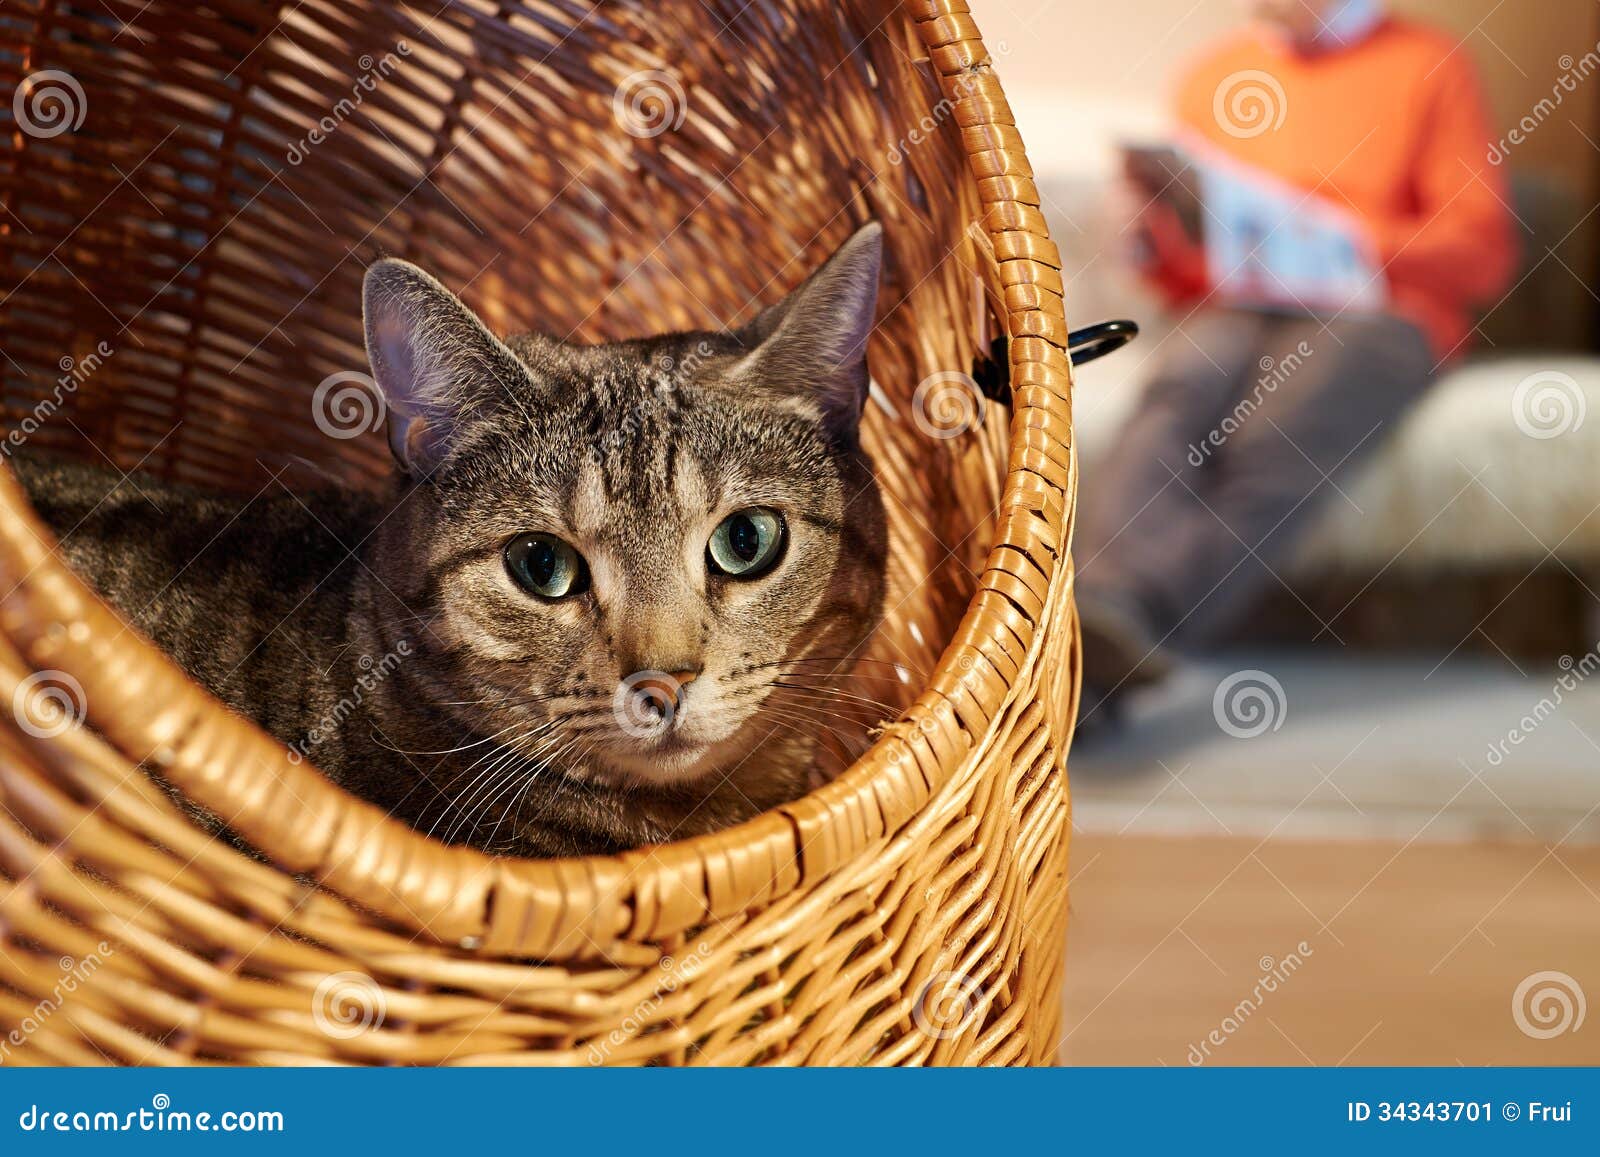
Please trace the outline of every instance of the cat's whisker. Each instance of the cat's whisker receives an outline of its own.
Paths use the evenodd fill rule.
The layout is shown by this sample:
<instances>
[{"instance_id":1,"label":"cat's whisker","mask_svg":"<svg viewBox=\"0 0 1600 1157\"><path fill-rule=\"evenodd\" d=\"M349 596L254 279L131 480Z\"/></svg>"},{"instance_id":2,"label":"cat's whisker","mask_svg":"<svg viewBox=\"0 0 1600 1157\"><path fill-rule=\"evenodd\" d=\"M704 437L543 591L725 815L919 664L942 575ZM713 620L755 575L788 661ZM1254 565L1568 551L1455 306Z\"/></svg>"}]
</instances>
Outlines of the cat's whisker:
<instances>
[{"instance_id":1,"label":"cat's whisker","mask_svg":"<svg viewBox=\"0 0 1600 1157\"><path fill-rule=\"evenodd\" d=\"M581 763L587 760L592 754L593 750L592 745L578 737L575 741L577 745L577 756L569 762L576 763ZM521 816L522 808L529 792L525 789L523 796L517 803L517 814L513 825L515 831L521 831L524 827ZM536 770L535 774L529 777L527 788L531 788L538 777L539 772L548 768L550 762L546 762L545 767ZM536 820L544 816L549 809L549 800L532 818Z\"/></svg>"},{"instance_id":2,"label":"cat's whisker","mask_svg":"<svg viewBox=\"0 0 1600 1157\"><path fill-rule=\"evenodd\" d=\"M524 780L520 789L514 797L520 810L520 803L542 772L551 766L555 761L564 757L576 746L576 741L569 739L565 744L547 756L529 771ZM509 803L500 813L494 829L489 838L489 844L498 838L499 831L510 809ZM505 792L503 791L482 809L486 813ZM507 790L515 787L515 778Z\"/></svg>"},{"instance_id":3,"label":"cat's whisker","mask_svg":"<svg viewBox=\"0 0 1600 1157\"><path fill-rule=\"evenodd\" d=\"M879 699L869 695L859 695L854 691L848 691L831 683L790 683L788 679L795 679L790 675L779 675L778 679L771 680L770 687L780 687L787 691L802 691L808 695L824 695L839 699L850 699L851 703L861 703L871 707L882 707L887 711L900 711L898 707L886 699Z\"/></svg>"},{"instance_id":4,"label":"cat's whisker","mask_svg":"<svg viewBox=\"0 0 1600 1157\"><path fill-rule=\"evenodd\" d=\"M755 670L788 665L795 663L836 663L842 666L869 665L904 668L914 673L920 673L919 669L911 664L889 660L847 655L845 656L796 656L764 663L751 665L749 669Z\"/></svg>"},{"instance_id":5,"label":"cat's whisker","mask_svg":"<svg viewBox=\"0 0 1600 1157\"><path fill-rule=\"evenodd\" d=\"M869 671L858 671L847 668L829 671L793 667L786 664L774 664L760 669L767 671L775 671L779 674L834 681L850 682L902 684L906 681L897 673L893 675ZM906 672L909 677L912 673L908 667Z\"/></svg>"},{"instance_id":6,"label":"cat's whisker","mask_svg":"<svg viewBox=\"0 0 1600 1157\"><path fill-rule=\"evenodd\" d=\"M443 706L469 706L476 707L487 706L530 705L550 702L570 697L570 693L553 693L545 695L518 695L513 693L498 697L488 697L472 700L436 700L437 704Z\"/></svg>"},{"instance_id":7,"label":"cat's whisker","mask_svg":"<svg viewBox=\"0 0 1600 1157\"><path fill-rule=\"evenodd\" d=\"M439 750L418 750L402 749L391 744L375 732L373 738L378 745L402 755L446 755L459 753L492 741L523 724L520 722L509 725L487 736L455 747Z\"/></svg>"},{"instance_id":8,"label":"cat's whisker","mask_svg":"<svg viewBox=\"0 0 1600 1157\"><path fill-rule=\"evenodd\" d=\"M440 824L451 821L450 826L441 838L449 843L465 809L467 794L475 789L480 780L495 774L503 762L509 758L509 752L498 748L492 762L475 776L465 791L456 791L454 781L450 785L450 791L443 809L440 815L429 828L428 835L433 837Z\"/></svg>"},{"instance_id":9,"label":"cat's whisker","mask_svg":"<svg viewBox=\"0 0 1600 1157\"><path fill-rule=\"evenodd\" d=\"M473 818L478 806L471 800L462 800L457 805L457 817L445 833L444 839L445 843L455 843L458 832L463 832L470 836L475 830ZM484 781L481 791L485 799L504 782L514 779L519 763L508 754L494 765L494 772Z\"/></svg>"},{"instance_id":10,"label":"cat's whisker","mask_svg":"<svg viewBox=\"0 0 1600 1157\"><path fill-rule=\"evenodd\" d=\"M451 784L450 805L429 830L430 837L453 811L463 813L484 782L492 780L506 763L517 758L519 745L553 727L552 722L526 732L509 743L496 747L454 776ZM464 789L457 791L454 785L470 776L470 780ZM448 843L460 821L448 830L445 838Z\"/></svg>"},{"instance_id":11,"label":"cat's whisker","mask_svg":"<svg viewBox=\"0 0 1600 1157\"><path fill-rule=\"evenodd\" d=\"M818 702L810 701L790 701L774 698L762 707L760 716L777 711L785 711L793 715L835 719L859 731L872 726L872 722L859 715L853 715Z\"/></svg>"},{"instance_id":12,"label":"cat's whisker","mask_svg":"<svg viewBox=\"0 0 1600 1157\"><path fill-rule=\"evenodd\" d=\"M483 812L507 785L514 784L520 771L526 766L526 760L513 750L508 750L505 756L496 762L492 774L482 778L481 784L458 803L458 817L446 834L446 842L455 842L457 833L462 832L469 836L475 833L478 826L475 817Z\"/></svg>"},{"instance_id":13,"label":"cat's whisker","mask_svg":"<svg viewBox=\"0 0 1600 1157\"><path fill-rule=\"evenodd\" d=\"M862 671L854 669L848 662L829 668L816 668L795 666L795 660L760 665L746 669L750 672L764 672L775 671L779 674L816 679L857 683L877 683L901 686L912 680L925 681L924 675L916 668L908 665L884 664L882 668Z\"/></svg>"},{"instance_id":14,"label":"cat's whisker","mask_svg":"<svg viewBox=\"0 0 1600 1157\"><path fill-rule=\"evenodd\" d=\"M840 727L845 727L858 732L870 727L869 720L862 719L861 715L847 715L839 711L831 711L817 703L796 704L788 713L804 719L816 720L823 727L831 727L837 734ZM761 714L776 714L779 709L769 709ZM837 720L837 723L826 723L830 719Z\"/></svg>"},{"instance_id":15,"label":"cat's whisker","mask_svg":"<svg viewBox=\"0 0 1600 1157\"><path fill-rule=\"evenodd\" d=\"M817 738L817 726L821 727L841 740L848 746L853 746L864 742L859 726L848 729L842 729L806 716L792 715L781 712L763 713L763 720L772 722L777 727L796 735L803 739L813 740Z\"/></svg>"},{"instance_id":16,"label":"cat's whisker","mask_svg":"<svg viewBox=\"0 0 1600 1157\"><path fill-rule=\"evenodd\" d=\"M542 752L537 760L525 760L513 765L501 779L501 786L491 794L486 793L480 804L472 810L473 816L486 818L494 808L497 802L511 792L525 793L539 777L540 773L571 749L574 743L570 740L562 742L552 741L552 749L546 753ZM466 825L466 833L470 836L476 836L481 826L480 819L474 818ZM488 842L493 843L504 820L507 809L500 809L500 817Z\"/></svg>"},{"instance_id":17,"label":"cat's whisker","mask_svg":"<svg viewBox=\"0 0 1600 1157\"><path fill-rule=\"evenodd\" d=\"M512 757L526 761L534 760L561 740L563 736L549 734L557 724L552 721L516 737L502 745L504 751ZM536 740L530 745L529 740Z\"/></svg>"},{"instance_id":18,"label":"cat's whisker","mask_svg":"<svg viewBox=\"0 0 1600 1157\"><path fill-rule=\"evenodd\" d=\"M882 700L845 691L837 687L819 686L810 686L785 682L781 679L772 680L771 686L813 697L844 700L885 711L898 715L903 709Z\"/></svg>"}]
</instances>

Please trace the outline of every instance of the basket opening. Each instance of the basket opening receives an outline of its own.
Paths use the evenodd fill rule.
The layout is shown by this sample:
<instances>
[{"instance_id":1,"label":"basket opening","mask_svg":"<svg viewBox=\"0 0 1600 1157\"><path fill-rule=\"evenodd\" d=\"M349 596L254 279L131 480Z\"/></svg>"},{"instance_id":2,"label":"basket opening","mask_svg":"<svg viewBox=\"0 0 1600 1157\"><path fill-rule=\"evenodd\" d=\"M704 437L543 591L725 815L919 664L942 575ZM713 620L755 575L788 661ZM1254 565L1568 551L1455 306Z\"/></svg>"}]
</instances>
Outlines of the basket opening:
<instances>
[{"instance_id":1,"label":"basket opening","mask_svg":"<svg viewBox=\"0 0 1600 1157\"><path fill-rule=\"evenodd\" d=\"M312 421L314 391L331 376L366 370L359 325L359 280L369 259L386 253L418 261L464 295L500 333L534 329L587 341L738 323L783 294L859 224L874 218L886 225L886 280L869 357L875 385L865 433L887 497L892 547L886 618L864 658L898 674L881 697L903 707L926 689L985 568L1007 463L1008 414L971 384L976 360L1001 333L999 276L958 124L924 49L861 8L805 3L810 19L746 10L726 20L707 6L688 2L594 13L570 25L524 12L497 19L461 5L426 20L402 6L374 6L355 17L242 6L238 31L261 45L233 69L185 59L185 32L165 25L143 38L63 44L95 115L82 131L26 141L5 186L7 208L32 231L10 236L7 297L0 311L5 409L13 426L51 404L34 443L204 486L253 490L274 470L302 461L359 485L389 469L381 428L329 437ZM59 381L66 357L93 370L64 390ZM102 198L115 209L79 230ZM118 182L135 165L147 180Z\"/></svg>"}]
</instances>

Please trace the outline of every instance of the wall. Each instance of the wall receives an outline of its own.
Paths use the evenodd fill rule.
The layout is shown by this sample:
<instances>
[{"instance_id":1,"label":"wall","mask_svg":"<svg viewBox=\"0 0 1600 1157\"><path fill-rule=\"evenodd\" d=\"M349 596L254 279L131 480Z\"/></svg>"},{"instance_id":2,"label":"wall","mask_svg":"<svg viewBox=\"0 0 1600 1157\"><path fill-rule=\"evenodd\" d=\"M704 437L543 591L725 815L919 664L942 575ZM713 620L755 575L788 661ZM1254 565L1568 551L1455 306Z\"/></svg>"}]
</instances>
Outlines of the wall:
<instances>
[{"instance_id":1,"label":"wall","mask_svg":"<svg viewBox=\"0 0 1600 1157\"><path fill-rule=\"evenodd\" d=\"M1046 173L1107 172L1117 138L1158 134L1163 125L1164 84L1189 53L1241 20L1238 0L1126 0L1116 5L1064 0L970 0L974 14L995 56L1037 168ZM1395 0L1394 9L1431 20L1453 32L1480 65L1502 125L1508 127L1548 96L1563 71L1562 57L1580 59L1600 41L1600 7L1590 0ZM1600 75L1594 75L1512 156L1516 167L1556 174L1572 192L1592 204L1600 156Z\"/></svg>"}]
</instances>

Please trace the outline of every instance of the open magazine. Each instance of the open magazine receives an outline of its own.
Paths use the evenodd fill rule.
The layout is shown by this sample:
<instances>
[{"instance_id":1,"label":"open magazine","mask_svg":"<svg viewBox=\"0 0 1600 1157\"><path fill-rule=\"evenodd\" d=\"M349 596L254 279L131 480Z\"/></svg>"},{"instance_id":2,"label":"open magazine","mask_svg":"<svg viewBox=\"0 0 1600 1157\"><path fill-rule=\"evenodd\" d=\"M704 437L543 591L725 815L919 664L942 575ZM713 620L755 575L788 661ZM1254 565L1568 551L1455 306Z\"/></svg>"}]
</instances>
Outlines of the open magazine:
<instances>
[{"instance_id":1,"label":"open magazine","mask_svg":"<svg viewBox=\"0 0 1600 1157\"><path fill-rule=\"evenodd\" d=\"M1231 305L1316 312L1369 311L1383 307L1387 295L1385 281L1361 222L1343 207L1314 193L1308 193L1197 142L1185 141L1182 146L1123 146L1124 164L1129 177L1147 196L1171 206L1191 241L1203 249L1207 280L1213 292Z\"/></svg>"}]
</instances>

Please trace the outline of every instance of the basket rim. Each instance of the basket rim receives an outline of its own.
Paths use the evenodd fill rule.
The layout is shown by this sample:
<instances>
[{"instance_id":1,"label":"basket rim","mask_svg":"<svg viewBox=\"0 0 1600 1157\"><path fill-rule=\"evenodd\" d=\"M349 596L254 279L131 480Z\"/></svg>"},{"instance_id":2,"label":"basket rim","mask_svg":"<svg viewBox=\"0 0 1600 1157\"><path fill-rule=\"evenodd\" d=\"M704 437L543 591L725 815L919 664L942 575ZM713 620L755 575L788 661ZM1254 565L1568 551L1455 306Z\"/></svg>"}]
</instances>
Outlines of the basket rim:
<instances>
[{"instance_id":1,"label":"basket rim","mask_svg":"<svg viewBox=\"0 0 1600 1157\"><path fill-rule=\"evenodd\" d=\"M897 6L915 25L955 119L983 210L978 222L1001 268L1013 405L1004 489L979 586L920 696L855 763L832 782L790 803L721 832L613 855L555 860L510 860L435 841L338 787L189 681L170 659L131 629L67 569L8 466L0 463L0 574L13 589L0 603L0 627L32 665L63 668L81 679L88 703L113 704L89 716L130 762L142 751L189 800L231 819L229 826L283 869L310 874L335 893L441 944L504 955L556 959L602 958L617 940L660 939L777 899L820 877L910 821L991 733L991 721L1015 690L1016 648L1034 656L1043 628L1040 615L1025 610L1071 576L1066 550L1076 483L1071 436L1070 369L1058 252L1049 238L1027 156L985 46L964 0L905 0ZM1068 711L1060 738L1064 753L1073 721Z\"/></svg>"}]
</instances>

